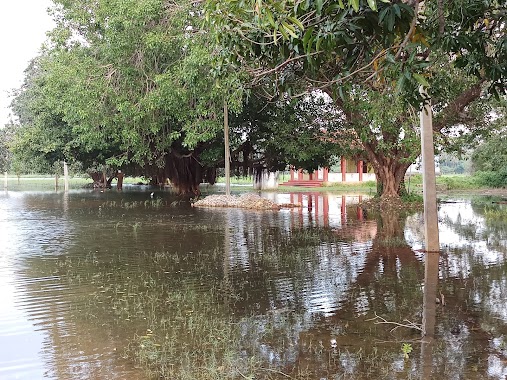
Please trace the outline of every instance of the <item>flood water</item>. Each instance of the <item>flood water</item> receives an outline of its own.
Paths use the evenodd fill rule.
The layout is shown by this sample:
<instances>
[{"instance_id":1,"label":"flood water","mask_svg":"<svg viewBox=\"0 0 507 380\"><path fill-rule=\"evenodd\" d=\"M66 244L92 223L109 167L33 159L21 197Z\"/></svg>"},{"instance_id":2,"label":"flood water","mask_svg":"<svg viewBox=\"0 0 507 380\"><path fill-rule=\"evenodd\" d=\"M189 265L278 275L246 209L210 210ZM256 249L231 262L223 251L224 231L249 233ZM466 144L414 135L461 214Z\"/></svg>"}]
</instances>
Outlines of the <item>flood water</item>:
<instances>
[{"instance_id":1,"label":"flood water","mask_svg":"<svg viewBox=\"0 0 507 380\"><path fill-rule=\"evenodd\" d=\"M302 203L301 208L266 211L231 209L197 209L166 192L123 191L54 193L0 192L0 379L323 379L507 379L507 206L500 197L446 198L439 206L441 255L425 255L421 213L406 215L371 214L357 206L364 197L309 193L294 194L268 193L261 195L283 203Z\"/></svg>"}]
</instances>

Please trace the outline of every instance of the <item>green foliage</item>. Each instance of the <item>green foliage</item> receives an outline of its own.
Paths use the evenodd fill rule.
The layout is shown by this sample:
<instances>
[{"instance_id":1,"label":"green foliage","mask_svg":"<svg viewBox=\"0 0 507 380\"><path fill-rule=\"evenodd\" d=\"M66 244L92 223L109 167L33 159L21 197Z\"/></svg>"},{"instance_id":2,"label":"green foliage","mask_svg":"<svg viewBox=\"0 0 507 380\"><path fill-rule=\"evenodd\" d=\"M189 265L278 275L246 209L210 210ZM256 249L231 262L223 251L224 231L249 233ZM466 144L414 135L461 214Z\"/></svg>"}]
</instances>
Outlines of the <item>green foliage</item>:
<instances>
[{"instance_id":1,"label":"green foliage","mask_svg":"<svg viewBox=\"0 0 507 380\"><path fill-rule=\"evenodd\" d=\"M401 349L405 359L408 359L409 357L409 355L413 350L412 344L408 343L403 343Z\"/></svg>"},{"instance_id":2,"label":"green foliage","mask_svg":"<svg viewBox=\"0 0 507 380\"><path fill-rule=\"evenodd\" d=\"M311 172L323 166L330 166L334 159L341 154L340 147L332 138L334 132L337 128L332 105L323 98L316 96L309 96L301 99L284 99L274 102L267 102L263 99L252 97L245 104L241 113L231 118L232 131L241 144L249 147L254 153L251 158L256 166L261 165L271 171L284 170L288 164Z\"/></svg>"},{"instance_id":3,"label":"green foliage","mask_svg":"<svg viewBox=\"0 0 507 380\"><path fill-rule=\"evenodd\" d=\"M444 2L439 9L436 2L415 8L412 3L369 0L339 1L309 1L281 2L273 0L244 2L208 0L206 9L208 22L216 32L216 37L225 47L225 65L247 66L255 77L276 73L276 84L283 86L301 78L312 86L333 93L335 98L342 97L345 90L342 85L348 82L373 82L386 79L415 106L419 108L421 97L418 90L419 86L431 87L434 81L428 68L439 64L439 59L445 55L448 65L455 66L468 75L491 80L490 88L493 92L504 91L506 67L505 35L504 30L506 13L501 1L472 1ZM414 18L418 17L417 28Z\"/></svg>"},{"instance_id":4,"label":"green foliage","mask_svg":"<svg viewBox=\"0 0 507 380\"><path fill-rule=\"evenodd\" d=\"M435 15L435 19L426 21L428 28L428 35L431 39L434 48L444 51L454 58L452 64L466 74L489 81L488 91L496 95L506 92L507 53L507 36L505 29L507 14L504 0L460 0L443 3L442 9L438 9L439 2L431 2L426 5L429 13Z\"/></svg>"},{"instance_id":5,"label":"green foliage","mask_svg":"<svg viewBox=\"0 0 507 380\"><path fill-rule=\"evenodd\" d=\"M9 170L11 162L11 154L9 148L9 144L12 139L12 126L9 125L4 128L0 129L0 173L2 173Z\"/></svg>"},{"instance_id":6,"label":"green foliage","mask_svg":"<svg viewBox=\"0 0 507 380\"><path fill-rule=\"evenodd\" d=\"M459 157L452 155L443 153L439 155L439 162L440 170L442 174L470 174L471 170L471 159L469 154Z\"/></svg>"},{"instance_id":7,"label":"green foliage","mask_svg":"<svg viewBox=\"0 0 507 380\"><path fill-rule=\"evenodd\" d=\"M199 145L207 143L221 133L223 116L223 101L226 96L232 110L239 107L241 94L233 90L237 75L231 75L219 82L210 79L212 56L209 51L209 37L199 29L199 7L191 2L184 2L175 7L168 7L160 0L70 1L55 1L58 26L52 34L54 45L37 60L15 102L22 126L18 142L18 152L29 146L33 156L42 154L47 162L65 159L88 160L85 166L94 166L105 163L117 166L132 164L155 171L165 166L169 152L178 155L192 154Z\"/></svg>"},{"instance_id":8,"label":"green foliage","mask_svg":"<svg viewBox=\"0 0 507 380\"><path fill-rule=\"evenodd\" d=\"M293 3L285 3L277 1L249 2L208 0L207 5L207 18L216 32L216 37L225 47L224 65L244 66L246 62L255 78L276 72L277 91L283 88L290 92L293 88L294 82L302 77L310 81L313 87L332 92L338 97L342 94L341 85L351 79L366 78L385 65L398 64L395 59L395 46L409 30L414 13L411 7L403 3L355 0L351 1L297 1ZM415 77L409 76L412 67L420 66L419 70L425 66L424 62L416 59L415 55L406 59L403 66L407 71L407 75L402 77L405 83L417 86L422 76Z\"/></svg>"},{"instance_id":9,"label":"green foliage","mask_svg":"<svg viewBox=\"0 0 507 380\"><path fill-rule=\"evenodd\" d=\"M476 171L491 172L498 172L506 170L507 168L505 164L507 161L507 135L503 134L493 135L482 144L475 149L472 155L473 166Z\"/></svg>"},{"instance_id":10,"label":"green foliage","mask_svg":"<svg viewBox=\"0 0 507 380\"><path fill-rule=\"evenodd\" d=\"M439 175L436 179L437 190L468 190L477 189L481 187L490 187L486 184L480 183L476 175ZM406 182L408 189L411 194L413 193L415 188L422 192L422 175L418 174L410 175L410 178L406 180Z\"/></svg>"},{"instance_id":11,"label":"green foliage","mask_svg":"<svg viewBox=\"0 0 507 380\"><path fill-rule=\"evenodd\" d=\"M480 183L476 176L460 175L448 175L446 176L439 176L437 179L437 185L447 190L458 190L475 189L485 185Z\"/></svg>"},{"instance_id":12,"label":"green foliage","mask_svg":"<svg viewBox=\"0 0 507 380\"><path fill-rule=\"evenodd\" d=\"M503 167L501 170L493 171L479 171L474 174L474 176L477 180L477 182L480 186L498 188L503 188L507 187L507 168Z\"/></svg>"},{"instance_id":13,"label":"green foliage","mask_svg":"<svg viewBox=\"0 0 507 380\"><path fill-rule=\"evenodd\" d=\"M383 194L398 195L405 170L419 153L417 113L424 100L418 88L425 87L431 96L436 116L435 131L445 134L436 141L444 149L457 150L476 143L484 133L489 107L477 101L486 86L493 94L503 91L507 70L503 57L505 53L505 11L499 1L444 3L438 9L437 2L418 7L418 3L366 1L298 1L291 3L272 1L245 2L208 0L206 8L207 19L223 49L222 67L241 67L251 75L253 84L264 83L263 92L278 96L285 91L289 95L310 89L323 91L331 97L338 108L336 115L343 126L338 138L352 155L366 156L374 168ZM453 128L458 124L463 126L456 134ZM463 14L468 16L464 23Z\"/></svg>"}]
</instances>

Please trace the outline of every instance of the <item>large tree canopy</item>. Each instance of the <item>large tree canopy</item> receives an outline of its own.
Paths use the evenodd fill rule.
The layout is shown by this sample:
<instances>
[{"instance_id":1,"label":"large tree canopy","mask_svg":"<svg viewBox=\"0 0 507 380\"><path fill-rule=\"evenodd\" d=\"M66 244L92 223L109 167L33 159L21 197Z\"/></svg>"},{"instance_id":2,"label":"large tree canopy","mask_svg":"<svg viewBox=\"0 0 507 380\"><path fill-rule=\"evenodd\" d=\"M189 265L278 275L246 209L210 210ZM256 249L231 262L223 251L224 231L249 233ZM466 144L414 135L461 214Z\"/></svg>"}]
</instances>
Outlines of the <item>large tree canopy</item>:
<instances>
[{"instance_id":1,"label":"large tree canopy","mask_svg":"<svg viewBox=\"0 0 507 380\"><path fill-rule=\"evenodd\" d=\"M425 100L418 89L425 86L431 96L436 115L434 129L438 132L446 132L459 124L468 126L484 120L485 112L474 113L474 104L486 90L496 95L504 93L507 74L506 10L500 1L464 1L442 2L352 0L279 2L274 0L246 2L207 0L207 16L219 40L225 47L222 65L240 67L250 73L253 83L270 80L271 86L266 86L266 96L276 97L285 92L293 94L300 91L320 89L325 92L334 100L345 129L338 138L353 139L371 162L381 183L382 195L395 197L401 190L403 176L410 163L418 154L415 129L417 112Z\"/></svg>"},{"instance_id":2,"label":"large tree canopy","mask_svg":"<svg viewBox=\"0 0 507 380\"><path fill-rule=\"evenodd\" d=\"M237 115L232 117L231 123L234 166L244 174L250 172L254 166L267 169L282 168L290 162L310 169L330 162L333 152L328 143L317 138L321 128L333 129L323 116L326 105L312 97L300 102L287 101L268 102L255 97L243 98L241 91L242 72L229 72L226 77L217 77L215 64L217 49L210 41L212 35L201 28L202 21L200 4L191 2L169 3L157 0L77 1L57 0L54 11L59 25L52 33L52 45L27 69L25 82L14 102L14 108L20 120L14 151L27 162L32 157L41 157L49 166L56 161L79 161L87 168L99 170L107 164L133 174L143 174L160 183L168 178L181 193L196 193L203 178L213 183L217 168L224 165L222 127L224 98Z\"/></svg>"},{"instance_id":3,"label":"large tree canopy","mask_svg":"<svg viewBox=\"0 0 507 380\"><path fill-rule=\"evenodd\" d=\"M21 125L25 126L20 143L24 140L39 152L52 153L55 159L76 159L83 160L84 156L116 166L135 164L139 173L160 179L169 178L181 192L196 192L198 185L207 174L213 177L213 170L199 159L199 155L222 129L222 106L225 96L233 106L240 102L229 89L237 77L233 75L220 81L210 80L211 56L207 50L207 35L200 30L199 8L189 1L175 4L157 0L129 1L76 1L56 0L55 13L58 25L52 34L53 45L36 62L15 102Z\"/></svg>"}]
</instances>

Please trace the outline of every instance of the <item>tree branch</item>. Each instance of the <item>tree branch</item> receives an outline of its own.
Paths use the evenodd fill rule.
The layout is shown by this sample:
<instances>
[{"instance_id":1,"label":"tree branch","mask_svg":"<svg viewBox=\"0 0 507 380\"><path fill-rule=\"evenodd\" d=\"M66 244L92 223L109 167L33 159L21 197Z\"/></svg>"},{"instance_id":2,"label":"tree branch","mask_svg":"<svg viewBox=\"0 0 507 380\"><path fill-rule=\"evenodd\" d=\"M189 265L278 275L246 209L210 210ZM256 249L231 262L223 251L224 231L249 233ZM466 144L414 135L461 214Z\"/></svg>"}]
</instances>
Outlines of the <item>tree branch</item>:
<instances>
[{"instance_id":1,"label":"tree branch","mask_svg":"<svg viewBox=\"0 0 507 380\"><path fill-rule=\"evenodd\" d=\"M485 79L481 79L481 80L463 92L442 111L436 118L433 124L433 130L439 133L444 128L460 122L460 115L468 105L469 105L474 101L480 98L483 88L483 84L485 83Z\"/></svg>"}]
</instances>

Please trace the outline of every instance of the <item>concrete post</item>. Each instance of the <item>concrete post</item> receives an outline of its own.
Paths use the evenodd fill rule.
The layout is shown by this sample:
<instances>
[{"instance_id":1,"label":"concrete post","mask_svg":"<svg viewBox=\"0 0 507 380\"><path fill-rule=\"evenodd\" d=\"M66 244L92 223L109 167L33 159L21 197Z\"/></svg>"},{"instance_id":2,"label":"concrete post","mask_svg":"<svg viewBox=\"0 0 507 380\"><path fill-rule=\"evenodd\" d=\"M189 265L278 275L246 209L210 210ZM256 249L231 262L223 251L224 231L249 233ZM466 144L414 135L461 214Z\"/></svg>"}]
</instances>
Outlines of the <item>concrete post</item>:
<instances>
[{"instance_id":1,"label":"concrete post","mask_svg":"<svg viewBox=\"0 0 507 380\"><path fill-rule=\"evenodd\" d=\"M421 144L422 158L423 180L424 219L425 229L425 250L428 252L438 252L440 248L439 243L438 217L437 213L436 192L435 164L432 121L432 111L431 106L428 101L420 112L421 132Z\"/></svg>"},{"instance_id":2,"label":"concrete post","mask_svg":"<svg viewBox=\"0 0 507 380\"><path fill-rule=\"evenodd\" d=\"M66 162L64 160L63 164L64 168L64 191L67 192L69 191L69 179L68 166Z\"/></svg>"},{"instance_id":3,"label":"concrete post","mask_svg":"<svg viewBox=\"0 0 507 380\"><path fill-rule=\"evenodd\" d=\"M6 170L4 173L4 189L7 190L8 186L8 176L7 178L8 174Z\"/></svg>"},{"instance_id":4,"label":"concrete post","mask_svg":"<svg viewBox=\"0 0 507 380\"><path fill-rule=\"evenodd\" d=\"M229 135L228 112L228 107L227 102L228 101L224 100L224 134L225 156L225 192L228 197L230 194L230 160L229 139Z\"/></svg>"}]
</instances>

